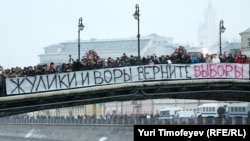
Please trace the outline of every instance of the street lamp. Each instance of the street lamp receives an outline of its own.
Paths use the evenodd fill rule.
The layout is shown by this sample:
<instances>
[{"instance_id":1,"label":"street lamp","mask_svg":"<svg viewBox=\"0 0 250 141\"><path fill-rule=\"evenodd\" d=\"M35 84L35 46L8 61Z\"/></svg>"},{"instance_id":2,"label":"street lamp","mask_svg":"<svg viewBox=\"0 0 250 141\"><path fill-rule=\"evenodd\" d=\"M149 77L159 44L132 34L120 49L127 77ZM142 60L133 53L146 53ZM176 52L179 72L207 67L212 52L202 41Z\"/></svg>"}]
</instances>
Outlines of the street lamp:
<instances>
[{"instance_id":1,"label":"street lamp","mask_svg":"<svg viewBox=\"0 0 250 141\"><path fill-rule=\"evenodd\" d=\"M221 47L221 34L225 32L226 29L223 24L225 22L222 20L220 20L219 29L219 36L220 40L219 38L220 42L220 56L222 54Z\"/></svg>"},{"instance_id":2,"label":"street lamp","mask_svg":"<svg viewBox=\"0 0 250 141\"><path fill-rule=\"evenodd\" d=\"M79 18L78 27L78 60L80 63L80 30L81 32L84 28L85 27L82 23L82 17Z\"/></svg>"},{"instance_id":3,"label":"street lamp","mask_svg":"<svg viewBox=\"0 0 250 141\"><path fill-rule=\"evenodd\" d=\"M133 13L134 18L138 21L138 36L137 34L138 42L138 57L139 61L141 57L140 56L140 30L139 17L140 16L139 11L139 6L137 3L135 6L135 10L136 8L134 15Z\"/></svg>"}]
</instances>

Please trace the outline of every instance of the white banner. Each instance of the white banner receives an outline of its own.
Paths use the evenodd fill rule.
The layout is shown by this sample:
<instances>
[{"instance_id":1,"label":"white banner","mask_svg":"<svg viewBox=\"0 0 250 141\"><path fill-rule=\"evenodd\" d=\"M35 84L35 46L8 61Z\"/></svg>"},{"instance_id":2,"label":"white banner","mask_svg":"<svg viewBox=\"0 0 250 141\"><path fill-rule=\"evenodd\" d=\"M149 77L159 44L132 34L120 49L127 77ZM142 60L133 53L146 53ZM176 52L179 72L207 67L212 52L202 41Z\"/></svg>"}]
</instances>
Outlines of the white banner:
<instances>
[{"instance_id":1,"label":"white banner","mask_svg":"<svg viewBox=\"0 0 250 141\"><path fill-rule=\"evenodd\" d=\"M249 64L229 63L208 64L204 63L199 63L197 64L161 64L153 65L135 66L127 67L111 68L91 70L79 71L63 73L48 74L44 75L39 75L31 77L27 77L7 78L6 83L7 95L20 94L42 92L47 91L86 87L100 85L113 84L146 81L163 80L184 79L219 78L226 78L249 79Z\"/></svg>"}]
</instances>

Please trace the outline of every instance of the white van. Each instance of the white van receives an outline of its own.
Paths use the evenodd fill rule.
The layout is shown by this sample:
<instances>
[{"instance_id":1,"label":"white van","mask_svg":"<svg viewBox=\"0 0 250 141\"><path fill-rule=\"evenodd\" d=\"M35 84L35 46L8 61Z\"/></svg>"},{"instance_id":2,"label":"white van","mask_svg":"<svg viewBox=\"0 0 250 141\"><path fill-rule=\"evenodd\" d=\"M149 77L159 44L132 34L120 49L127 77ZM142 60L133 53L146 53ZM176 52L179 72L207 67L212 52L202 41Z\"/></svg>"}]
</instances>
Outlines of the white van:
<instances>
[{"instance_id":1,"label":"white van","mask_svg":"<svg viewBox=\"0 0 250 141\"><path fill-rule=\"evenodd\" d=\"M192 119L197 117L196 112L192 110L187 111L189 110L184 110L182 111L177 112L175 117L177 118L184 119L189 118L187 119Z\"/></svg>"},{"instance_id":2,"label":"white van","mask_svg":"<svg viewBox=\"0 0 250 141\"><path fill-rule=\"evenodd\" d=\"M176 107L169 107L165 108L159 110L159 115L158 119L171 119L175 118L177 112L184 110L182 109L184 108Z\"/></svg>"}]
</instances>

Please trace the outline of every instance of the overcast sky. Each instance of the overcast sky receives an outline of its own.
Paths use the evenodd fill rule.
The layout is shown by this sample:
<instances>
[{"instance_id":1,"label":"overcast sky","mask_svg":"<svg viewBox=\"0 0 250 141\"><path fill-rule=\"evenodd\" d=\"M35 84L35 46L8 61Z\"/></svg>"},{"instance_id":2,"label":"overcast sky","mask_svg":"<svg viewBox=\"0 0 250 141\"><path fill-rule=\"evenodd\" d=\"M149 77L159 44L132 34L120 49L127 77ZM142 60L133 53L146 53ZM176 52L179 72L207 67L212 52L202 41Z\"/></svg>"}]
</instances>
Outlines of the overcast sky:
<instances>
[{"instance_id":1,"label":"overcast sky","mask_svg":"<svg viewBox=\"0 0 250 141\"><path fill-rule=\"evenodd\" d=\"M140 11L140 34L143 36L155 33L162 36L173 37L175 43L188 43L194 46L198 44L198 28L204 21L204 11L208 6L209 1L211 1L213 6L216 9L218 24L219 29L219 19L224 19L224 25L227 29L223 36L230 41L235 40L240 40L239 33L250 27L250 19L249 15L250 11L250 1L248 0L0 0L0 64L5 68L9 68L18 66L21 67L38 64L40 61L38 55L44 53L44 48L50 45L68 41L73 41L78 39L78 19L82 16L85 28L81 33L81 40L88 40L92 38L102 39L125 38L137 35L137 22L132 16L135 11L135 4L139 3Z\"/></svg>"}]
</instances>

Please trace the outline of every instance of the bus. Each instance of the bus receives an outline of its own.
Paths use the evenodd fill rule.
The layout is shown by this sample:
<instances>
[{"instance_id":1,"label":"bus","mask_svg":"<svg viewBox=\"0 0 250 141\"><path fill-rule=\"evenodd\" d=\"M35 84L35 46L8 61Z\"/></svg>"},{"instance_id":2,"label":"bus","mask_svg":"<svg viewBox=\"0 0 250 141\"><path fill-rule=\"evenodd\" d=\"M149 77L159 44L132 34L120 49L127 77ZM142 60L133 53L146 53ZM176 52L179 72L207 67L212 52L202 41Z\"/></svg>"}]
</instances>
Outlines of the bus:
<instances>
[{"instance_id":1,"label":"bus","mask_svg":"<svg viewBox=\"0 0 250 141\"><path fill-rule=\"evenodd\" d=\"M158 119L174 119L176 115L176 114L178 111L182 111L183 109L184 108L176 107L168 107L166 108L160 109L159 111L159 115Z\"/></svg>"},{"instance_id":2,"label":"bus","mask_svg":"<svg viewBox=\"0 0 250 141\"><path fill-rule=\"evenodd\" d=\"M238 102L236 103L231 103L228 108L228 117L232 117L243 118L250 118L250 103L248 102Z\"/></svg>"},{"instance_id":3,"label":"bus","mask_svg":"<svg viewBox=\"0 0 250 141\"><path fill-rule=\"evenodd\" d=\"M205 103L203 104L199 106L198 105L198 110L200 113L200 117L227 117L227 114L229 103Z\"/></svg>"}]
</instances>

